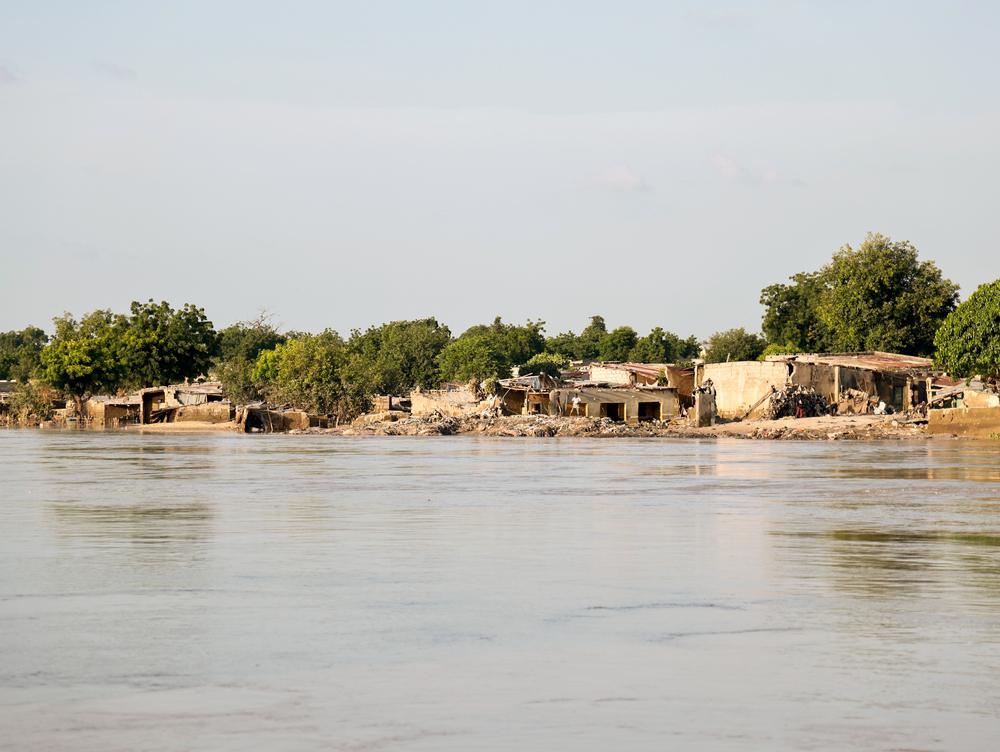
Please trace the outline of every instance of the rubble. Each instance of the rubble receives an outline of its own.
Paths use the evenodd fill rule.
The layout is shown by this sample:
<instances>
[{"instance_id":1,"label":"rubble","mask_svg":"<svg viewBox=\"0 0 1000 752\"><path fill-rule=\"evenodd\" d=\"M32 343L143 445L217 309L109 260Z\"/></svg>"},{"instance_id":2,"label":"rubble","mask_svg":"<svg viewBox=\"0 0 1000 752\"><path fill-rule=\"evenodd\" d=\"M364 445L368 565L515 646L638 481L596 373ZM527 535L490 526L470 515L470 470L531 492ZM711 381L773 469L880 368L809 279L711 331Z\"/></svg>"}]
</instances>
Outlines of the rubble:
<instances>
[{"instance_id":1,"label":"rubble","mask_svg":"<svg viewBox=\"0 0 1000 752\"><path fill-rule=\"evenodd\" d=\"M920 438L926 435L924 426L875 415L840 417L826 415L799 419L788 417L775 420L757 420L723 423L701 428L692 427L686 420L660 421L645 421L637 425L604 418L536 415L532 416L473 416L459 417L439 415L402 417L385 412L363 416L347 427L292 430L291 434L321 434L347 436L432 436L475 435L493 437L547 438L554 437L615 438L663 438L801 440L867 440Z\"/></svg>"},{"instance_id":2,"label":"rubble","mask_svg":"<svg viewBox=\"0 0 1000 752\"><path fill-rule=\"evenodd\" d=\"M829 414L829 406L826 399L817 393L814 388L798 385L790 385L780 389L775 389L771 394L767 406L763 412L763 419L773 420L785 417L803 418L808 417L816 417Z\"/></svg>"}]
</instances>

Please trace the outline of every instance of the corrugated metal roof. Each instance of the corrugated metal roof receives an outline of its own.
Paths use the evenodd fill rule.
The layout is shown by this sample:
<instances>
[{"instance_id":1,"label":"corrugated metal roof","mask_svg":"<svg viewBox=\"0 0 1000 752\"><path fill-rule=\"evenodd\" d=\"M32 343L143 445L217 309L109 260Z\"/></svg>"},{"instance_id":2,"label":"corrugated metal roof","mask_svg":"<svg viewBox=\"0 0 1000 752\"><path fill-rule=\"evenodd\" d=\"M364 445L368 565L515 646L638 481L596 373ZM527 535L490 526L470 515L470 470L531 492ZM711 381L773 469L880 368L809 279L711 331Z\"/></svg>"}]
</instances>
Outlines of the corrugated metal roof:
<instances>
[{"instance_id":1,"label":"corrugated metal roof","mask_svg":"<svg viewBox=\"0 0 1000 752\"><path fill-rule=\"evenodd\" d=\"M878 371L930 371L933 367L933 361L927 358L875 351L870 352L803 354L772 358L779 360L859 368Z\"/></svg>"}]
</instances>

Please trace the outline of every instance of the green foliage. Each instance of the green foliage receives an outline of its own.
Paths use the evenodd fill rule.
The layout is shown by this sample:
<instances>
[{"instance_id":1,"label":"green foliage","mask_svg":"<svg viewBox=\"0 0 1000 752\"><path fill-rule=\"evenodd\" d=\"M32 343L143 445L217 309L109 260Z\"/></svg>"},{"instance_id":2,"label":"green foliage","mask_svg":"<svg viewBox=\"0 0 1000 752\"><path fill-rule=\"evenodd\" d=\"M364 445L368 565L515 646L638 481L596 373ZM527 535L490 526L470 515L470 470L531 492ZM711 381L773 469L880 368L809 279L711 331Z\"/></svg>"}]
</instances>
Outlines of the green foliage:
<instances>
[{"instance_id":1,"label":"green foliage","mask_svg":"<svg viewBox=\"0 0 1000 752\"><path fill-rule=\"evenodd\" d=\"M254 363L237 357L230 360L224 360L216 362L211 371L212 377L221 383L224 394L235 404L245 404L263 400L263 395L260 390L259 385L253 378Z\"/></svg>"},{"instance_id":2,"label":"green foliage","mask_svg":"<svg viewBox=\"0 0 1000 752\"><path fill-rule=\"evenodd\" d=\"M543 352L532 356L519 371L523 375L530 375L545 374L557 378L560 376L561 371L569 366L569 359L561 355L555 353Z\"/></svg>"},{"instance_id":3,"label":"green foliage","mask_svg":"<svg viewBox=\"0 0 1000 752\"><path fill-rule=\"evenodd\" d=\"M270 321L270 317L263 312L257 319L239 322L223 329L218 333L217 346L217 353L221 361L236 361L253 362L261 351L272 349L278 345L287 341L287 337L279 333Z\"/></svg>"},{"instance_id":4,"label":"green foliage","mask_svg":"<svg viewBox=\"0 0 1000 752\"><path fill-rule=\"evenodd\" d=\"M639 339L628 355L628 360L633 362L648 363L680 363L698 356L700 351L700 346L696 337L692 336L682 340L678 335L664 330L660 327L656 327L647 335Z\"/></svg>"},{"instance_id":5,"label":"green foliage","mask_svg":"<svg viewBox=\"0 0 1000 752\"><path fill-rule=\"evenodd\" d=\"M279 333L272 323L268 314L262 312L256 319L236 323L220 331L217 338L217 353L219 357L212 370L213 376L221 382L225 394L237 404L262 400L261 383L254 379L254 365L259 355L263 352L272 350L288 340L288 336Z\"/></svg>"},{"instance_id":6,"label":"green foliage","mask_svg":"<svg viewBox=\"0 0 1000 752\"><path fill-rule=\"evenodd\" d=\"M48 420L52 418L52 396L50 390L35 382L22 381L15 386L8 399L8 408L11 419L15 422L25 424L33 420Z\"/></svg>"},{"instance_id":7,"label":"green foliage","mask_svg":"<svg viewBox=\"0 0 1000 752\"><path fill-rule=\"evenodd\" d=\"M763 289L760 301L765 308L762 326L769 342L787 344L801 351L855 351L878 350L924 355L932 351L934 333L957 303L957 285L943 277L939 268L932 261L920 261L915 247L907 241L894 241L881 234L869 233L858 250L845 246L835 253L830 263L816 272L793 275L790 285L776 284Z\"/></svg>"},{"instance_id":8,"label":"green foliage","mask_svg":"<svg viewBox=\"0 0 1000 752\"><path fill-rule=\"evenodd\" d=\"M945 319L935 336L936 364L955 377L970 377L976 375L994 379L1000 378L1000 279L981 286L963 303Z\"/></svg>"},{"instance_id":9,"label":"green foliage","mask_svg":"<svg viewBox=\"0 0 1000 752\"><path fill-rule=\"evenodd\" d=\"M451 331L433 318L409 321L396 321L370 328L363 333L355 329L348 343L350 358L349 371L351 379L364 384L375 394L406 395L416 387L433 388L439 384L438 356L451 341Z\"/></svg>"},{"instance_id":10,"label":"green foliage","mask_svg":"<svg viewBox=\"0 0 1000 752\"><path fill-rule=\"evenodd\" d=\"M572 360L586 360L627 361L653 363L680 363L698 356L700 349L698 339L693 336L684 339L657 326L646 337L639 338L633 328L624 326L608 332L603 317L593 316L589 325L579 336L570 331L548 338L545 344L545 351L558 354Z\"/></svg>"},{"instance_id":11,"label":"green foliage","mask_svg":"<svg viewBox=\"0 0 1000 752\"><path fill-rule=\"evenodd\" d=\"M819 303L819 314L831 333L833 349L843 351L879 350L918 355L933 353L934 335L941 323L956 308L958 286L943 277L939 268L931 261L919 261L916 248L907 241L895 242L882 234L869 233L857 251L847 245L838 251L823 272L827 288Z\"/></svg>"},{"instance_id":12,"label":"green foliage","mask_svg":"<svg viewBox=\"0 0 1000 752\"><path fill-rule=\"evenodd\" d=\"M120 322L121 335L118 339L119 359L123 385L129 388L138 388L179 382L186 378L195 378L208 372L217 343L212 322L207 319L203 309L187 304L175 311L167 302L155 303L150 300L145 303L133 302L131 306L131 316Z\"/></svg>"},{"instance_id":13,"label":"green foliage","mask_svg":"<svg viewBox=\"0 0 1000 752\"><path fill-rule=\"evenodd\" d=\"M41 353L42 374L45 381L56 388L71 394L78 402L90 395L105 391L114 391L122 380L118 355L122 326L121 317L116 317L110 310L96 310L77 321L68 313L54 320L55 334L51 341Z\"/></svg>"},{"instance_id":14,"label":"green foliage","mask_svg":"<svg viewBox=\"0 0 1000 752\"><path fill-rule=\"evenodd\" d=\"M768 357L780 355L789 355L806 352L790 343L782 344L773 343L766 346L758 358L761 361L766 360Z\"/></svg>"},{"instance_id":15,"label":"green foliage","mask_svg":"<svg viewBox=\"0 0 1000 752\"><path fill-rule=\"evenodd\" d=\"M37 372L40 366L40 354L48 339L44 331L36 327L30 326L22 330L5 332L0 333L0 380L8 380L27 381Z\"/></svg>"},{"instance_id":16,"label":"green foliage","mask_svg":"<svg viewBox=\"0 0 1000 752\"><path fill-rule=\"evenodd\" d=\"M552 354L561 356L568 361L578 359L578 337L571 330L545 339L545 351Z\"/></svg>"},{"instance_id":17,"label":"green foliage","mask_svg":"<svg viewBox=\"0 0 1000 752\"><path fill-rule=\"evenodd\" d=\"M632 350L638 342L638 335L632 327L622 326L610 331L599 342L599 356L602 361L615 361L620 362L627 361Z\"/></svg>"},{"instance_id":18,"label":"green foliage","mask_svg":"<svg viewBox=\"0 0 1000 752\"><path fill-rule=\"evenodd\" d=\"M525 364L532 356L543 351L545 342L542 332L545 323L528 321L524 326L504 324L498 316L491 325L475 325L442 349L438 359L441 377L445 380L464 381L509 377L511 367Z\"/></svg>"},{"instance_id":19,"label":"green foliage","mask_svg":"<svg viewBox=\"0 0 1000 752\"><path fill-rule=\"evenodd\" d=\"M581 333L577 339L576 348L576 359L589 360L600 357L601 342L608 333L604 318L595 314L588 325Z\"/></svg>"},{"instance_id":20,"label":"green foliage","mask_svg":"<svg viewBox=\"0 0 1000 752\"><path fill-rule=\"evenodd\" d=\"M713 363L732 361L746 361L757 360L765 348L765 341L762 336L746 332L744 328L737 328L715 333L710 337L705 358L706 362Z\"/></svg>"},{"instance_id":21,"label":"green foliage","mask_svg":"<svg viewBox=\"0 0 1000 752\"><path fill-rule=\"evenodd\" d=\"M341 337L335 332L328 330L318 335L306 335L277 345L274 349L260 352L251 375L271 403L286 404L315 413L333 413L343 417L349 417L366 408L369 401L363 385L344 381L343 371L348 359L347 349Z\"/></svg>"},{"instance_id":22,"label":"green foliage","mask_svg":"<svg viewBox=\"0 0 1000 752\"><path fill-rule=\"evenodd\" d=\"M766 307L761 328L769 342L790 344L796 351L809 352L822 352L830 350L830 331L820 316L819 307L822 295L826 288L823 272L795 274L790 279L792 285L776 284L763 288L759 302Z\"/></svg>"}]
</instances>

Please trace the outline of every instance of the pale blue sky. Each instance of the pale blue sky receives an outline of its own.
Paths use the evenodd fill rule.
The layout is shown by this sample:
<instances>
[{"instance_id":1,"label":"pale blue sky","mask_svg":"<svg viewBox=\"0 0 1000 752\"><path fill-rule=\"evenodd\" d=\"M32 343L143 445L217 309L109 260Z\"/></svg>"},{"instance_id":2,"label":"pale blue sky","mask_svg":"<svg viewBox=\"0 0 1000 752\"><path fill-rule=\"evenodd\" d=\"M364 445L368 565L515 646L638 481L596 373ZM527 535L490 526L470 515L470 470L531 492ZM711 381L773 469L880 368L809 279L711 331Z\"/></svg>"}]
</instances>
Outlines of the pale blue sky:
<instances>
[{"instance_id":1,"label":"pale blue sky","mask_svg":"<svg viewBox=\"0 0 1000 752\"><path fill-rule=\"evenodd\" d=\"M843 243L857 244L869 229L912 241L969 294L977 284L1000 277L1000 217L996 205L1000 123L1000 4L981 2L673 2L57 2L0 0L0 330L48 322L63 310L124 309L132 298L199 303L220 327L269 308L287 328L347 330L393 319L436 315L458 332L478 320L544 318L550 333L582 327L593 312L644 331L655 325L702 336L729 326L760 327L759 288L820 265Z\"/></svg>"}]
</instances>

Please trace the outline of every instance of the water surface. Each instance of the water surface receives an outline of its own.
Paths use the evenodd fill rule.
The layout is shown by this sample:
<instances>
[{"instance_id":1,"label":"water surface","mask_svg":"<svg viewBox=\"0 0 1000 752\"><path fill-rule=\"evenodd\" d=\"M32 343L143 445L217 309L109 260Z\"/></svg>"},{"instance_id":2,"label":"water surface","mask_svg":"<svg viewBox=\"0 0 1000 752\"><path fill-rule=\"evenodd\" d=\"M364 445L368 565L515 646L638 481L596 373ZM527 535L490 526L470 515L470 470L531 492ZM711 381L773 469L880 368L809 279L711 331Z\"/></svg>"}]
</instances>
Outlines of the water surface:
<instances>
[{"instance_id":1,"label":"water surface","mask_svg":"<svg viewBox=\"0 0 1000 752\"><path fill-rule=\"evenodd\" d=\"M1000 448L958 442L854 443L591 439L357 438L0 431L0 747L16 749L133 750L689 750L783 749L991 750L1000 736Z\"/></svg>"}]
</instances>

